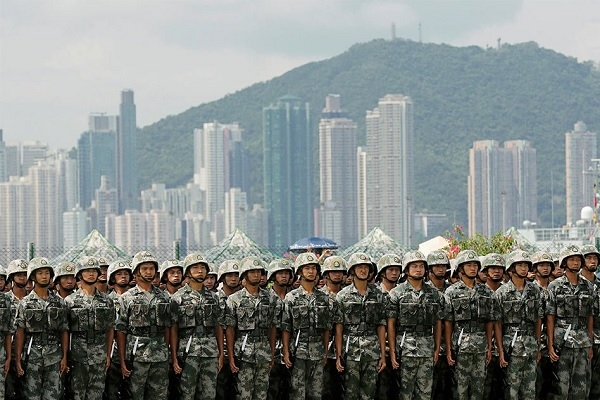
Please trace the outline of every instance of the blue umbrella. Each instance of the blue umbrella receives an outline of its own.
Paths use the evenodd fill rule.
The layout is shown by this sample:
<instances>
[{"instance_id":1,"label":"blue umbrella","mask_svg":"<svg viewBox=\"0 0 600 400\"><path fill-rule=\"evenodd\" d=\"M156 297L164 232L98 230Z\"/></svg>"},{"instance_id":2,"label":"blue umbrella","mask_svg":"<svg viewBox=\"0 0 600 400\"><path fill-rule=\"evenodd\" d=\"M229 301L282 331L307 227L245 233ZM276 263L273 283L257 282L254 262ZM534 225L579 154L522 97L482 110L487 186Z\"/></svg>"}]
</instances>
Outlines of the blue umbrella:
<instances>
[{"instance_id":1,"label":"blue umbrella","mask_svg":"<svg viewBox=\"0 0 600 400\"><path fill-rule=\"evenodd\" d=\"M297 241L293 244L289 246L288 250L292 251L312 249L336 249L339 247L337 243L330 239L319 237L307 237Z\"/></svg>"}]
</instances>

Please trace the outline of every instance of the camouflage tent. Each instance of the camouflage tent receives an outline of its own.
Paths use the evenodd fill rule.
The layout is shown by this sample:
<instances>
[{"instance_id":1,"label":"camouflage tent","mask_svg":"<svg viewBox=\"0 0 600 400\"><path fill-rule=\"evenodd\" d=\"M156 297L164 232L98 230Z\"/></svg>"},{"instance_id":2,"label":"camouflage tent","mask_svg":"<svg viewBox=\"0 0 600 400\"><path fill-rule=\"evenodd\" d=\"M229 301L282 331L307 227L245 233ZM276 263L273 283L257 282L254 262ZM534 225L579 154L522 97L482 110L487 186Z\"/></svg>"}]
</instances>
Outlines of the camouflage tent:
<instances>
[{"instance_id":1,"label":"camouflage tent","mask_svg":"<svg viewBox=\"0 0 600 400\"><path fill-rule=\"evenodd\" d=\"M400 244L390 237L379 227L375 227L362 239L358 242L342 251L340 255L345 258L347 258L352 254L358 252L363 252L369 255L376 263L384 254L393 253L401 256L410 249Z\"/></svg>"},{"instance_id":2,"label":"camouflage tent","mask_svg":"<svg viewBox=\"0 0 600 400\"><path fill-rule=\"evenodd\" d=\"M268 250L258 245L241 230L237 227L234 232L228 237L223 240L217 245L206 252L205 256L209 261L217 266L224 261L230 259L240 259L246 256L252 255L257 256L266 262L273 260L276 256Z\"/></svg>"},{"instance_id":3,"label":"camouflage tent","mask_svg":"<svg viewBox=\"0 0 600 400\"><path fill-rule=\"evenodd\" d=\"M131 256L111 243L100 233L94 229L78 244L73 248L52 260L52 264L55 265L60 262L67 261L76 262L81 258L87 256L92 256L105 259L110 263L116 260L123 259L130 259Z\"/></svg>"}]
</instances>

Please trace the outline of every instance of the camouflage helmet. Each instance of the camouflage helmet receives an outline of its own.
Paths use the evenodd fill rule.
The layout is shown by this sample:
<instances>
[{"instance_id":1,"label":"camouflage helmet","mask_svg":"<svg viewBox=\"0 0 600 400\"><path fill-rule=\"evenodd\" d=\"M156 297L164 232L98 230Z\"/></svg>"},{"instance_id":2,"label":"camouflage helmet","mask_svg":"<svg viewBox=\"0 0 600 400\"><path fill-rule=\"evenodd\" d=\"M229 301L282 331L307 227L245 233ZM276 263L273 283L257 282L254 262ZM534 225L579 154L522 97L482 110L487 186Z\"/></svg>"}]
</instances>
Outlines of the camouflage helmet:
<instances>
[{"instance_id":1,"label":"camouflage helmet","mask_svg":"<svg viewBox=\"0 0 600 400\"><path fill-rule=\"evenodd\" d=\"M322 272L323 275L328 272L333 272L337 271L342 272L345 274L347 273L347 268L346 261L342 257L333 255L335 256L330 256L325 259L323 263Z\"/></svg>"},{"instance_id":2,"label":"camouflage helmet","mask_svg":"<svg viewBox=\"0 0 600 400\"><path fill-rule=\"evenodd\" d=\"M548 253L543 251L539 251L534 253L531 257L532 265L534 267L539 264L544 263L548 263L553 264L553 261L552 256Z\"/></svg>"},{"instance_id":3,"label":"camouflage helmet","mask_svg":"<svg viewBox=\"0 0 600 400\"><path fill-rule=\"evenodd\" d=\"M585 265L585 259L581 250L578 246L574 245L568 245L561 250L559 254L559 264L561 268L566 268L566 259L572 256L578 256L581 260L581 266Z\"/></svg>"},{"instance_id":4,"label":"camouflage helmet","mask_svg":"<svg viewBox=\"0 0 600 400\"><path fill-rule=\"evenodd\" d=\"M0 267L0 276L4 276L5 280L7 277L7 271L1 264Z\"/></svg>"},{"instance_id":5,"label":"camouflage helmet","mask_svg":"<svg viewBox=\"0 0 600 400\"><path fill-rule=\"evenodd\" d=\"M519 263L527 263L530 270L533 265L530 253L526 251L522 250L514 250L506 257L505 266L505 270L508 271L514 264Z\"/></svg>"},{"instance_id":6,"label":"camouflage helmet","mask_svg":"<svg viewBox=\"0 0 600 400\"><path fill-rule=\"evenodd\" d=\"M68 261L60 262L60 263L54 267L54 276L53 280L55 281L61 277L62 276L68 276L70 275L75 276L76 269L77 267L75 263Z\"/></svg>"},{"instance_id":7,"label":"camouflage helmet","mask_svg":"<svg viewBox=\"0 0 600 400\"><path fill-rule=\"evenodd\" d=\"M291 262L287 259L279 258L281 259L276 259L270 262L267 271L267 281L271 281L272 277L274 279L277 272L282 271L289 271L291 281L294 277L294 273L293 268Z\"/></svg>"},{"instance_id":8,"label":"camouflage helmet","mask_svg":"<svg viewBox=\"0 0 600 400\"><path fill-rule=\"evenodd\" d=\"M457 270L462 264L466 263L471 262L476 262L479 266L480 269L481 267L481 263L477 254L474 250L461 250L457 255L455 259L456 260Z\"/></svg>"},{"instance_id":9,"label":"camouflage helmet","mask_svg":"<svg viewBox=\"0 0 600 400\"><path fill-rule=\"evenodd\" d=\"M550 253L550 254L552 258L552 262L556 264L560 264L559 263L560 258L559 253L555 252Z\"/></svg>"},{"instance_id":10,"label":"camouflage helmet","mask_svg":"<svg viewBox=\"0 0 600 400\"><path fill-rule=\"evenodd\" d=\"M167 260L162 263L159 268L159 277L160 281L164 283L162 278L166 279L166 274L169 269L174 268L180 268L183 275L183 264L180 260L174 259L171 260Z\"/></svg>"},{"instance_id":11,"label":"camouflage helmet","mask_svg":"<svg viewBox=\"0 0 600 400\"><path fill-rule=\"evenodd\" d=\"M30 260L28 264L27 275L27 279L30 280L35 271L41 269L48 268L52 279L54 275L54 271L48 259L44 257L37 257Z\"/></svg>"},{"instance_id":12,"label":"camouflage helmet","mask_svg":"<svg viewBox=\"0 0 600 400\"><path fill-rule=\"evenodd\" d=\"M364 264L368 264L370 267L370 273L376 272L376 268L371 259L369 255L365 253L358 252L352 254L349 258L347 264L348 270L348 274L351 274L353 269L357 265Z\"/></svg>"},{"instance_id":13,"label":"camouflage helmet","mask_svg":"<svg viewBox=\"0 0 600 400\"><path fill-rule=\"evenodd\" d=\"M456 258L448 260L450 261L450 277L453 278L457 278L458 276L458 267Z\"/></svg>"},{"instance_id":14,"label":"camouflage helmet","mask_svg":"<svg viewBox=\"0 0 600 400\"><path fill-rule=\"evenodd\" d=\"M378 277L388 268L393 266L398 267L402 270L402 259L399 255L395 254L384 254L379 260L377 264L378 266Z\"/></svg>"},{"instance_id":15,"label":"camouflage helmet","mask_svg":"<svg viewBox=\"0 0 600 400\"><path fill-rule=\"evenodd\" d=\"M152 263L156 266L155 267L157 273L159 265L157 259L148 251L140 251L134 255L132 262L132 270L135 274L135 272L140 264L150 262L148 263Z\"/></svg>"},{"instance_id":16,"label":"camouflage helmet","mask_svg":"<svg viewBox=\"0 0 600 400\"><path fill-rule=\"evenodd\" d=\"M586 244L588 245L582 245L580 249L584 257L584 258L589 255L596 255L597 259L597 262L600 263L600 253L595 246L591 244Z\"/></svg>"},{"instance_id":17,"label":"camouflage helmet","mask_svg":"<svg viewBox=\"0 0 600 400\"><path fill-rule=\"evenodd\" d=\"M9 262L8 266L6 270L7 274L7 280L11 279L11 276L16 273L24 272L27 273L28 269L28 262L22 259L16 259Z\"/></svg>"},{"instance_id":18,"label":"camouflage helmet","mask_svg":"<svg viewBox=\"0 0 600 400\"><path fill-rule=\"evenodd\" d=\"M210 266L208 261L202 253L198 252L189 253L185 258L183 262L183 272L184 276L188 273L188 268L192 266L197 264L201 264L205 266L207 275L210 271Z\"/></svg>"},{"instance_id":19,"label":"camouflage helmet","mask_svg":"<svg viewBox=\"0 0 600 400\"><path fill-rule=\"evenodd\" d=\"M317 268L317 272L320 273L320 266L318 256L311 252L306 252L299 254L296 258L294 262L294 266L295 274L299 275L300 270L305 266L310 265L315 265Z\"/></svg>"},{"instance_id":20,"label":"camouflage helmet","mask_svg":"<svg viewBox=\"0 0 600 400\"><path fill-rule=\"evenodd\" d=\"M107 258L102 257L98 257L97 259L100 267L104 267L105 266L107 267L111 264L105 259Z\"/></svg>"},{"instance_id":21,"label":"camouflage helmet","mask_svg":"<svg viewBox=\"0 0 600 400\"><path fill-rule=\"evenodd\" d=\"M209 263L209 269L207 273L207 277L208 276L212 275L216 277L214 278L217 279L218 275L217 269L213 263Z\"/></svg>"},{"instance_id":22,"label":"camouflage helmet","mask_svg":"<svg viewBox=\"0 0 600 400\"><path fill-rule=\"evenodd\" d=\"M427 261L427 257L420 251L410 251L406 253L405 253L402 260L402 265L404 266L404 270L408 270L409 264L414 262L421 261L425 263L426 270L428 266Z\"/></svg>"},{"instance_id":23,"label":"camouflage helmet","mask_svg":"<svg viewBox=\"0 0 600 400\"><path fill-rule=\"evenodd\" d=\"M223 276L229 273L236 273L239 277L240 263L238 260L233 259L231 260L227 260L221 263L218 270L217 277L217 281L220 282Z\"/></svg>"},{"instance_id":24,"label":"camouflage helmet","mask_svg":"<svg viewBox=\"0 0 600 400\"><path fill-rule=\"evenodd\" d=\"M259 257L255 256L248 256L243 258L240 262L241 266L240 267L240 278L243 278L245 273L252 270L261 270L262 274L266 274L265 264Z\"/></svg>"},{"instance_id":25,"label":"camouflage helmet","mask_svg":"<svg viewBox=\"0 0 600 400\"><path fill-rule=\"evenodd\" d=\"M75 274L76 276L82 271L86 269L93 269L97 270L100 275L101 271L100 265L98 261L98 258L94 257L85 257L81 259L80 259L76 266Z\"/></svg>"},{"instance_id":26,"label":"camouflage helmet","mask_svg":"<svg viewBox=\"0 0 600 400\"><path fill-rule=\"evenodd\" d=\"M450 261L447 254L444 250L434 250L427 255L427 263L429 267L431 267L435 265L445 265L447 269L450 269Z\"/></svg>"},{"instance_id":27,"label":"camouflage helmet","mask_svg":"<svg viewBox=\"0 0 600 400\"><path fill-rule=\"evenodd\" d=\"M109 284L114 284L113 275L117 272L121 270L126 270L129 274L130 278L130 282L133 276L133 272L131 267L129 263L126 261L121 260L113 262L109 266L107 272L107 279Z\"/></svg>"},{"instance_id":28,"label":"camouflage helmet","mask_svg":"<svg viewBox=\"0 0 600 400\"><path fill-rule=\"evenodd\" d=\"M504 257L500 254L496 253L490 253L481 257L480 256L481 270L484 271L491 267L499 267L505 270L505 261Z\"/></svg>"}]
</instances>

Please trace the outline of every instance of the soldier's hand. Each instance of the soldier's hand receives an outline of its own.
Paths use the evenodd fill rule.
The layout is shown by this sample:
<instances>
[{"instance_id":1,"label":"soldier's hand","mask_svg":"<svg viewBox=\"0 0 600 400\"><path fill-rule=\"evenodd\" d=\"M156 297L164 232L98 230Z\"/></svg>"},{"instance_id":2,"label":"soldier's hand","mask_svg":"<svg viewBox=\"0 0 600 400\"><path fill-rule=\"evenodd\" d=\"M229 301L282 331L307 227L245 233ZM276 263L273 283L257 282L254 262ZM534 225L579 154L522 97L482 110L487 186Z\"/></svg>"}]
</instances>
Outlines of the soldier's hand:
<instances>
[{"instance_id":1,"label":"soldier's hand","mask_svg":"<svg viewBox=\"0 0 600 400\"><path fill-rule=\"evenodd\" d=\"M60 365L60 373L63 374L69 371L67 359L67 357L63 357L61 360Z\"/></svg>"},{"instance_id":2,"label":"soldier's hand","mask_svg":"<svg viewBox=\"0 0 600 400\"><path fill-rule=\"evenodd\" d=\"M504 368L508 366L508 362L506 362L504 357L504 353L503 352L499 354L499 366L502 368Z\"/></svg>"},{"instance_id":3,"label":"soldier's hand","mask_svg":"<svg viewBox=\"0 0 600 400\"><path fill-rule=\"evenodd\" d=\"M455 361L452 357L450 353L450 351L448 351L446 356L448 365L450 366L454 366L455 365Z\"/></svg>"},{"instance_id":4,"label":"soldier's hand","mask_svg":"<svg viewBox=\"0 0 600 400\"><path fill-rule=\"evenodd\" d=\"M539 363L541 359L541 352L539 351L538 350L536 358L536 362Z\"/></svg>"},{"instance_id":5,"label":"soldier's hand","mask_svg":"<svg viewBox=\"0 0 600 400\"><path fill-rule=\"evenodd\" d=\"M552 362L557 362L559 358L559 356L555 353L554 348L549 346L548 349L548 354Z\"/></svg>"},{"instance_id":6,"label":"soldier's hand","mask_svg":"<svg viewBox=\"0 0 600 400\"><path fill-rule=\"evenodd\" d=\"M438 362L439 358L440 353L439 355L439 350L434 350L433 356L434 364L435 366Z\"/></svg>"},{"instance_id":7,"label":"soldier's hand","mask_svg":"<svg viewBox=\"0 0 600 400\"><path fill-rule=\"evenodd\" d=\"M106 374L110 366L111 360L110 356L107 356L106 362L105 365L105 371L104 369L105 374Z\"/></svg>"},{"instance_id":8,"label":"soldier's hand","mask_svg":"<svg viewBox=\"0 0 600 400\"><path fill-rule=\"evenodd\" d=\"M127 378L131 375L131 371L127 369L126 365L123 361L121 364L121 371L123 378Z\"/></svg>"},{"instance_id":9,"label":"soldier's hand","mask_svg":"<svg viewBox=\"0 0 600 400\"><path fill-rule=\"evenodd\" d=\"M492 351L490 348L488 351L487 349L486 358L486 365L490 365L489 364L492 358Z\"/></svg>"},{"instance_id":10,"label":"soldier's hand","mask_svg":"<svg viewBox=\"0 0 600 400\"><path fill-rule=\"evenodd\" d=\"M224 357L222 353L218 358L218 372L220 372L224 365Z\"/></svg>"},{"instance_id":11,"label":"soldier's hand","mask_svg":"<svg viewBox=\"0 0 600 400\"><path fill-rule=\"evenodd\" d=\"M229 365L232 373L238 373L239 371L239 367L235 364L235 360L231 359L229 361Z\"/></svg>"},{"instance_id":12,"label":"soldier's hand","mask_svg":"<svg viewBox=\"0 0 600 400\"><path fill-rule=\"evenodd\" d=\"M269 365L269 370L273 370L272 369L275 363L274 357L272 355Z\"/></svg>"},{"instance_id":13,"label":"soldier's hand","mask_svg":"<svg viewBox=\"0 0 600 400\"><path fill-rule=\"evenodd\" d=\"M7 358L5 362L4 369L4 371L5 379L8 374L10 368L11 360L10 358Z\"/></svg>"},{"instance_id":14,"label":"soldier's hand","mask_svg":"<svg viewBox=\"0 0 600 400\"><path fill-rule=\"evenodd\" d=\"M290 361L289 354L284 354L283 359L285 365L288 369L292 367L293 363Z\"/></svg>"},{"instance_id":15,"label":"soldier's hand","mask_svg":"<svg viewBox=\"0 0 600 400\"><path fill-rule=\"evenodd\" d=\"M379 373L385 369L386 365L386 361L385 357L380 357L378 364L378 373Z\"/></svg>"},{"instance_id":16,"label":"soldier's hand","mask_svg":"<svg viewBox=\"0 0 600 400\"><path fill-rule=\"evenodd\" d=\"M180 374L182 373L182 369L179 365L178 360L174 360L172 365L174 370L175 374Z\"/></svg>"},{"instance_id":17,"label":"soldier's hand","mask_svg":"<svg viewBox=\"0 0 600 400\"><path fill-rule=\"evenodd\" d=\"M390 356L391 361L391 365L393 369L397 369L401 366L400 365L397 360L396 355L391 353Z\"/></svg>"},{"instance_id":18,"label":"soldier's hand","mask_svg":"<svg viewBox=\"0 0 600 400\"><path fill-rule=\"evenodd\" d=\"M593 348L591 347L589 347L588 352L588 360L592 360L593 356Z\"/></svg>"},{"instance_id":19,"label":"soldier's hand","mask_svg":"<svg viewBox=\"0 0 600 400\"><path fill-rule=\"evenodd\" d=\"M342 364L341 359L339 356L336 360L336 368L338 372L343 372L344 370L344 366Z\"/></svg>"},{"instance_id":20,"label":"soldier's hand","mask_svg":"<svg viewBox=\"0 0 600 400\"><path fill-rule=\"evenodd\" d=\"M325 367L327 363L328 359L327 357L324 357L322 362L322 366Z\"/></svg>"},{"instance_id":21,"label":"soldier's hand","mask_svg":"<svg viewBox=\"0 0 600 400\"><path fill-rule=\"evenodd\" d=\"M16 362L16 367L17 375L20 377L24 375L25 373L25 372L22 367L20 362Z\"/></svg>"}]
</instances>

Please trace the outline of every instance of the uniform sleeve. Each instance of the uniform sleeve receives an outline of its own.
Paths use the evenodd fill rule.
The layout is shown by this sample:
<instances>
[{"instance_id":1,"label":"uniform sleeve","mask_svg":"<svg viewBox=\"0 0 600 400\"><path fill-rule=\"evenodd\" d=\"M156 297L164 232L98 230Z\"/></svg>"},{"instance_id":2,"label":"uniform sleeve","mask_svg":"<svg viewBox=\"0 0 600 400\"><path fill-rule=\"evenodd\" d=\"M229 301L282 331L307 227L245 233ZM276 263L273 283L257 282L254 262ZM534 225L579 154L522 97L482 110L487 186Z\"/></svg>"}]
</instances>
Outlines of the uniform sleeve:
<instances>
[{"instance_id":1,"label":"uniform sleeve","mask_svg":"<svg viewBox=\"0 0 600 400\"><path fill-rule=\"evenodd\" d=\"M442 313L442 319L445 320L449 321L454 322L454 313L453 309L450 295L446 292L443 297L444 297L444 307Z\"/></svg>"},{"instance_id":2,"label":"uniform sleeve","mask_svg":"<svg viewBox=\"0 0 600 400\"><path fill-rule=\"evenodd\" d=\"M15 327L13 323L14 317L10 299L8 295L4 295L4 299L6 311L5 320L1 322L3 324L0 328L3 331L12 334L16 331Z\"/></svg>"},{"instance_id":3,"label":"uniform sleeve","mask_svg":"<svg viewBox=\"0 0 600 400\"><path fill-rule=\"evenodd\" d=\"M399 296L397 296L395 292L388 294L385 307L386 313L386 318L391 319L397 319L398 317L398 312Z\"/></svg>"},{"instance_id":4,"label":"uniform sleeve","mask_svg":"<svg viewBox=\"0 0 600 400\"><path fill-rule=\"evenodd\" d=\"M18 303L15 319L15 324L16 328L20 328L25 329L25 319L24 315L25 307L24 309L24 304L22 301Z\"/></svg>"},{"instance_id":5,"label":"uniform sleeve","mask_svg":"<svg viewBox=\"0 0 600 400\"><path fill-rule=\"evenodd\" d=\"M289 296L286 296L283 302L283 306L281 322L281 330L291 332L293 331L293 321L292 306L292 302Z\"/></svg>"},{"instance_id":6,"label":"uniform sleeve","mask_svg":"<svg viewBox=\"0 0 600 400\"><path fill-rule=\"evenodd\" d=\"M225 311L224 324L226 326L231 326L235 327L237 326L237 322L236 313L237 305L235 301L233 300L231 296L227 298Z\"/></svg>"},{"instance_id":7,"label":"uniform sleeve","mask_svg":"<svg viewBox=\"0 0 600 400\"><path fill-rule=\"evenodd\" d=\"M121 305L117 314L116 322L115 325L115 330L120 331L126 332L129 324L128 317L130 302L125 298L121 297Z\"/></svg>"},{"instance_id":8,"label":"uniform sleeve","mask_svg":"<svg viewBox=\"0 0 600 400\"><path fill-rule=\"evenodd\" d=\"M499 297L497 296L495 292L492 295L491 300L492 298L491 304L490 317L490 321L501 321L502 319L501 301Z\"/></svg>"},{"instance_id":9,"label":"uniform sleeve","mask_svg":"<svg viewBox=\"0 0 600 400\"><path fill-rule=\"evenodd\" d=\"M57 321L57 330L62 332L67 331L69 331L69 323L68 318L69 310L67 306L65 301L61 298L59 298L58 306L64 311L60 317L59 321Z\"/></svg>"},{"instance_id":10,"label":"uniform sleeve","mask_svg":"<svg viewBox=\"0 0 600 400\"><path fill-rule=\"evenodd\" d=\"M382 325L385 326L387 325L386 314L386 309L388 301L388 294L384 295L384 294L380 292L377 297L378 297L378 305L379 303L378 312L378 325Z\"/></svg>"},{"instance_id":11,"label":"uniform sleeve","mask_svg":"<svg viewBox=\"0 0 600 400\"><path fill-rule=\"evenodd\" d=\"M335 299L333 308L333 312L332 325L339 324L343 324L344 322L344 309L343 299L340 299L340 296L338 292Z\"/></svg>"},{"instance_id":12,"label":"uniform sleeve","mask_svg":"<svg viewBox=\"0 0 600 400\"><path fill-rule=\"evenodd\" d=\"M556 300L554 290L548 290L548 295L546 301L545 315L556 315Z\"/></svg>"},{"instance_id":13,"label":"uniform sleeve","mask_svg":"<svg viewBox=\"0 0 600 400\"><path fill-rule=\"evenodd\" d=\"M171 321L173 325L175 325L179 323L180 317L180 313L181 297L177 295L174 296L170 298L170 309Z\"/></svg>"}]
</instances>

